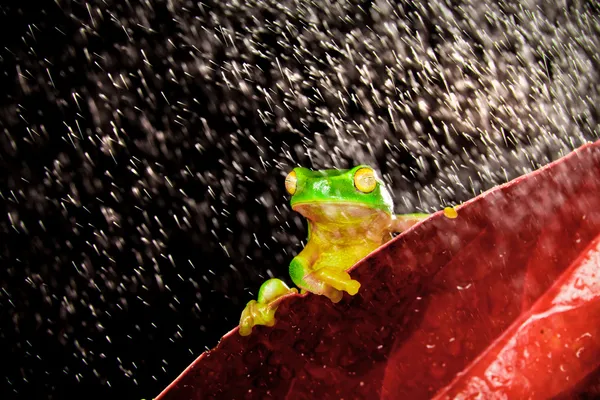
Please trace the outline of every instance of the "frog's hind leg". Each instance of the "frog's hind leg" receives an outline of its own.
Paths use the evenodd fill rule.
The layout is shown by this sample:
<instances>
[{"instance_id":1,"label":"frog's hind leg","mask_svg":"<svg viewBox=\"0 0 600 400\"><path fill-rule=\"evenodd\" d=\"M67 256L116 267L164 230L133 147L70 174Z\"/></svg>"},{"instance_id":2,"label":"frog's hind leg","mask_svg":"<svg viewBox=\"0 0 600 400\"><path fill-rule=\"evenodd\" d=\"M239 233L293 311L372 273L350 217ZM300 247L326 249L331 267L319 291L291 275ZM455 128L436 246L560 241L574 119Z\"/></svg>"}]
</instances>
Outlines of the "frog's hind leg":
<instances>
[{"instance_id":1,"label":"frog's hind leg","mask_svg":"<svg viewBox=\"0 0 600 400\"><path fill-rule=\"evenodd\" d=\"M275 323L275 314L281 298L285 295L291 293L296 293L297 289L291 289L282 281L278 279L269 279L261 286L257 300L253 300L248 303L242 313L239 325L239 331L240 335L245 336L249 335L252 331L253 326L258 325L273 326Z\"/></svg>"}]
</instances>

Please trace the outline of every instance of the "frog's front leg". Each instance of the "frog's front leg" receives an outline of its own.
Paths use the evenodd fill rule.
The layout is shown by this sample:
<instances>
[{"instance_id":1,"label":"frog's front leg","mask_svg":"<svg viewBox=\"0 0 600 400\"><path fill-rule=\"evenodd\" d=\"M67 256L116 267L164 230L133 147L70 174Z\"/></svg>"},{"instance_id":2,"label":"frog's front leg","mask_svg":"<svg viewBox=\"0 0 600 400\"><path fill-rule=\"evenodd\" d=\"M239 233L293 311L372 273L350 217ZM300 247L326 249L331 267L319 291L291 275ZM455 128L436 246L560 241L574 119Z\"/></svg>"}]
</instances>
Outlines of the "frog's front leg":
<instances>
[{"instance_id":1,"label":"frog's front leg","mask_svg":"<svg viewBox=\"0 0 600 400\"><path fill-rule=\"evenodd\" d=\"M430 216L429 214L417 213L411 214L398 214L394 216L390 224L390 232L394 232L399 233L403 232L411 227L416 224L426 219Z\"/></svg>"},{"instance_id":2,"label":"frog's front leg","mask_svg":"<svg viewBox=\"0 0 600 400\"><path fill-rule=\"evenodd\" d=\"M319 280L341 292L342 291L346 291L348 294L353 295L357 294L359 289L361 285L358 281L352 279L350 275L346 272L327 268L322 268L312 273L317 280Z\"/></svg>"},{"instance_id":3,"label":"frog's front leg","mask_svg":"<svg viewBox=\"0 0 600 400\"><path fill-rule=\"evenodd\" d=\"M360 283L352 279L347 272L325 267L313 269L314 265L310 265L306 260L300 257L295 257L290 265L290 276L295 284L305 291L311 292L320 295L324 295L336 303L342 299L344 290L354 296L360 287Z\"/></svg>"},{"instance_id":4,"label":"frog's front leg","mask_svg":"<svg viewBox=\"0 0 600 400\"><path fill-rule=\"evenodd\" d=\"M276 278L265 281L260 287L257 300L251 300L246 306L241 315L239 326L239 331L240 335L245 336L249 335L252 331L253 326L258 325L273 326L275 322L275 314L282 297L287 294L292 293L297 293L296 289L290 288L282 281Z\"/></svg>"}]
</instances>

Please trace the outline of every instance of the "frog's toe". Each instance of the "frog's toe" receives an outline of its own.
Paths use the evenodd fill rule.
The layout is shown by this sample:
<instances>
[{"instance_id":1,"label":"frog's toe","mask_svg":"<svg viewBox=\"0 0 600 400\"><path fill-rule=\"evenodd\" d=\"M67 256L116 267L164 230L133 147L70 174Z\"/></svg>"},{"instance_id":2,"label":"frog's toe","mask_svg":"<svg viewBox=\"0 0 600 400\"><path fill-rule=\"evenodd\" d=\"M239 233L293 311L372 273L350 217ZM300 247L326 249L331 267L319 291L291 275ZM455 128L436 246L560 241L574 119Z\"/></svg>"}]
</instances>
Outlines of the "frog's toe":
<instances>
[{"instance_id":1,"label":"frog's toe","mask_svg":"<svg viewBox=\"0 0 600 400\"><path fill-rule=\"evenodd\" d=\"M252 332L252 325L250 324L246 324L240 323L239 328L239 334L242 336L249 336Z\"/></svg>"},{"instance_id":2,"label":"frog's toe","mask_svg":"<svg viewBox=\"0 0 600 400\"><path fill-rule=\"evenodd\" d=\"M357 294L360 287L361 286L359 282L355 280L351 280L346 284L346 288L345 289L347 293L353 296Z\"/></svg>"},{"instance_id":3,"label":"frog's toe","mask_svg":"<svg viewBox=\"0 0 600 400\"><path fill-rule=\"evenodd\" d=\"M330 287L327 288L323 294L330 299L333 303L337 303L342 300L343 296L343 292L334 288L330 286Z\"/></svg>"}]
</instances>

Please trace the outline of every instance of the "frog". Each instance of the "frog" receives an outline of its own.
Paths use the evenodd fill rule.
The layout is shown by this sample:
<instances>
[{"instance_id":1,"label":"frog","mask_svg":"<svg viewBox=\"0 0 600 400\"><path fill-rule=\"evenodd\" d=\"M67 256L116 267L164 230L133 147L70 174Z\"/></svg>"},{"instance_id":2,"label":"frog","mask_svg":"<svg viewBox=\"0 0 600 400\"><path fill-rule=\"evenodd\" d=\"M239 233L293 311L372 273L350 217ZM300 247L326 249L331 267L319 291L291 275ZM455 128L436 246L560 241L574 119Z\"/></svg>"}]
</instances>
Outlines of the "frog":
<instances>
[{"instance_id":1,"label":"frog","mask_svg":"<svg viewBox=\"0 0 600 400\"><path fill-rule=\"evenodd\" d=\"M326 296L334 303L338 303L346 292L350 297L358 294L361 284L350 276L348 270L367 255L393 238L395 234L402 232L428 217L428 214L419 213L398 215L394 213L393 199L385 184L371 166L361 164L349 169L336 169L314 170L297 166L285 177L285 188L290 197L291 208L302 215L307 221L308 234L305 246L289 263L289 275L294 284L300 288L300 292ZM249 336L254 326L261 325L272 327L276 321L275 316L278 306L287 295L298 293L298 289L289 287L282 279L272 278L262 283L256 300L249 301L241 314L239 325L239 335Z\"/></svg>"}]
</instances>

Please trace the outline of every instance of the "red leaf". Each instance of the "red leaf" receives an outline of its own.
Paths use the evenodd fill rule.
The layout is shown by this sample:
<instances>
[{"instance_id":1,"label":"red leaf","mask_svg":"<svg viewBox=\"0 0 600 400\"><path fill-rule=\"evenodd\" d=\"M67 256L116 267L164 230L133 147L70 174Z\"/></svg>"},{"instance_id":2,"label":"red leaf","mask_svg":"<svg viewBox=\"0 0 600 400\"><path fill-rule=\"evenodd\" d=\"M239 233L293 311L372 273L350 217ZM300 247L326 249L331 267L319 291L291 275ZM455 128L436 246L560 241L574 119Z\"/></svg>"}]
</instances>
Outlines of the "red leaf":
<instances>
[{"instance_id":1,"label":"red leaf","mask_svg":"<svg viewBox=\"0 0 600 400\"><path fill-rule=\"evenodd\" d=\"M248 337L239 336L236 329L226 335L214 350L204 353L158 397L162 399L247 398L397 398L418 399L455 394L482 382L481 389L506 390L510 398L521 398L518 393L537 393L539 398L585 392L592 395L600 391L599 352L600 303L597 296L598 278L591 260L600 230L600 142L584 147L542 169L494 189L458 207L458 219L448 219L440 211L357 263L351 275L362 283L359 294L335 304L320 296L290 296L281 303L274 328L259 327ZM574 298L569 310L555 308L561 293L576 293L575 289L591 294ZM490 369L512 369L513 380L508 372L496 374L500 382L486 376ZM578 276L587 270L585 290L576 288Z\"/></svg>"},{"instance_id":2,"label":"red leaf","mask_svg":"<svg viewBox=\"0 0 600 400\"><path fill-rule=\"evenodd\" d=\"M481 393L486 398L514 398L545 399L555 396L569 388L600 366L600 234L590 246L537 301L530 310L524 313L460 375L437 395L434 399L469 398Z\"/></svg>"}]
</instances>

